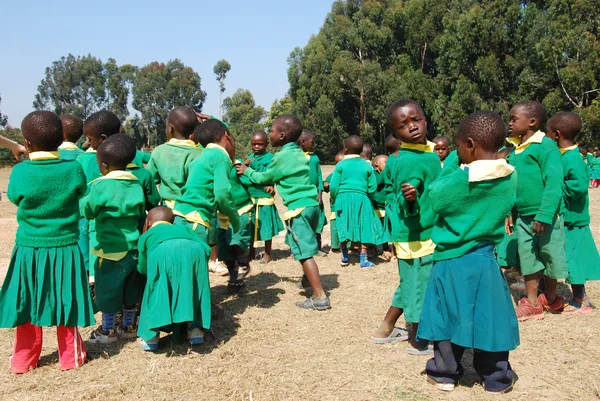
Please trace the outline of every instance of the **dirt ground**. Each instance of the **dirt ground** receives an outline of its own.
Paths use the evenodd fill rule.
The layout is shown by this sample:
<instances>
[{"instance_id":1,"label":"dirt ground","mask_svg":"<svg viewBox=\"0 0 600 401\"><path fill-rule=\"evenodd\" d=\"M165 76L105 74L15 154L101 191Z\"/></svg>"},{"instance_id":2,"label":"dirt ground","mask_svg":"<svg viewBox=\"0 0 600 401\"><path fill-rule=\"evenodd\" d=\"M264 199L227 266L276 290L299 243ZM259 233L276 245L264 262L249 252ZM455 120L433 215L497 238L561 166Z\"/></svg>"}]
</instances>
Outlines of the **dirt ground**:
<instances>
[{"instance_id":1,"label":"dirt ground","mask_svg":"<svg viewBox=\"0 0 600 401\"><path fill-rule=\"evenodd\" d=\"M471 353L464 355L466 374L454 392L445 395L426 383L423 371L428 357L410 356L404 352L407 344L374 345L368 339L384 317L399 279L396 264L379 260L376 267L362 271L357 263L341 268L336 254L317 259L324 282L330 293L333 309L323 312L299 310L293 303L304 298L294 284L301 277L301 268L291 257L281 235L274 243L275 262L265 265L254 263L252 276L247 279L248 294L233 298L226 294L226 278L211 276L214 299L224 310L214 321L215 338L202 346L190 349L185 345L171 345L168 337L161 340L161 351L154 354L141 351L134 340L122 341L107 347L86 345L94 359L76 371L61 372L57 363L57 346L53 329L47 329L40 368L21 376L11 374L8 363L14 340L14 330L0 330L0 399L105 399L296 400L428 400L432 399L465 400L499 399L485 394L470 363ZM502 398L508 400L588 400L600 398L600 384L594 380L600 367L600 321L596 312L581 316L547 315L545 319L521 324L521 346L511 354L511 363L520 378L513 391ZM1 169L0 174L0 190L3 196L0 206L0 278L4 277L14 242L16 209L5 197L10 169ZM600 238L600 188L591 191L592 228L596 239ZM590 298L600 304L600 285L593 283L588 286ZM329 242L329 230L323 234L324 244ZM86 339L92 328L84 328L82 332ZM331 171L331 167L324 166L324 177ZM569 295L566 286L561 286L565 295Z\"/></svg>"}]
</instances>

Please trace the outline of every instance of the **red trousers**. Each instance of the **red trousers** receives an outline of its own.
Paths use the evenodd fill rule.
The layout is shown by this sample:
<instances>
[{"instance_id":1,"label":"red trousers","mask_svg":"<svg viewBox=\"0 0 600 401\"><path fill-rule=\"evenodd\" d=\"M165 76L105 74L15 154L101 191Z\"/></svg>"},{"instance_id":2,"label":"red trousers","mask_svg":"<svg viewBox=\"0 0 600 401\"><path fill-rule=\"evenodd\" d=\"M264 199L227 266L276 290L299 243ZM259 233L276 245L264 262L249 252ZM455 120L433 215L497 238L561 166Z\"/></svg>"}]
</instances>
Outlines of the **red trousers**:
<instances>
[{"instance_id":1,"label":"red trousers","mask_svg":"<svg viewBox=\"0 0 600 401\"><path fill-rule=\"evenodd\" d=\"M26 323L16 327L16 337L13 355L10 360L11 369L16 373L25 373L36 367L40 357L42 349L43 332L41 327L35 326L30 323ZM86 360L86 353L83 341L76 327L57 326L58 351L61 370L68 370L76 368L82 365Z\"/></svg>"}]
</instances>

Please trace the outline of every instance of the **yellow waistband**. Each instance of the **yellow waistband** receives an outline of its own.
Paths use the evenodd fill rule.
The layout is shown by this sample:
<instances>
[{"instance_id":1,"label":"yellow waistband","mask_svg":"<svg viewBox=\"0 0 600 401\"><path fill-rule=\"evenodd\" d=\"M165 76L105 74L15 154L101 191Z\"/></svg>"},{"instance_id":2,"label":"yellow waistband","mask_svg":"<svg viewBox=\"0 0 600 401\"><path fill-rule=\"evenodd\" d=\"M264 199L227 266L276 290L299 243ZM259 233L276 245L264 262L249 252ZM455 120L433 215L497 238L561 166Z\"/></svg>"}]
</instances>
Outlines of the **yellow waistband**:
<instances>
[{"instance_id":1,"label":"yellow waistband","mask_svg":"<svg viewBox=\"0 0 600 401\"><path fill-rule=\"evenodd\" d=\"M376 215L380 218L384 218L385 216L385 210L375 209L375 211Z\"/></svg>"},{"instance_id":2,"label":"yellow waistband","mask_svg":"<svg viewBox=\"0 0 600 401\"><path fill-rule=\"evenodd\" d=\"M274 198L270 197L272 198L251 198L252 202L254 205L265 206L270 206L275 205L275 201Z\"/></svg>"},{"instance_id":3,"label":"yellow waistband","mask_svg":"<svg viewBox=\"0 0 600 401\"><path fill-rule=\"evenodd\" d=\"M210 223L204 220L201 215L197 211L193 211L189 213L184 215L184 214L175 210L173 210L173 214L177 216L183 217L185 219L189 222L194 223L193 230L195 230L198 224L210 229Z\"/></svg>"},{"instance_id":4,"label":"yellow waistband","mask_svg":"<svg viewBox=\"0 0 600 401\"><path fill-rule=\"evenodd\" d=\"M284 215L284 221L287 221L300 215L305 208L296 208L298 209L288 210Z\"/></svg>"},{"instance_id":5,"label":"yellow waistband","mask_svg":"<svg viewBox=\"0 0 600 401\"><path fill-rule=\"evenodd\" d=\"M119 261L123 259L127 255L128 251L115 253L104 253L102 249L97 250L92 248L91 253L97 256L102 259L106 259L112 261ZM99 267L101 267L101 260L99 260Z\"/></svg>"},{"instance_id":6,"label":"yellow waistband","mask_svg":"<svg viewBox=\"0 0 600 401\"><path fill-rule=\"evenodd\" d=\"M329 218L331 220L335 220L337 216L335 211L331 211Z\"/></svg>"},{"instance_id":7,"label":"yellow waistband","mask_svg":"<svg viewBox=\"0 0 600 401\"><path fill-rule=\"evenodd\" d=\"M435 246L434 242L431 239L423 241L399 242L393 242L396 250L396 255L398 259L414 259L426 256L431 254L434 252Z\"/></svg>"}]
</instances>

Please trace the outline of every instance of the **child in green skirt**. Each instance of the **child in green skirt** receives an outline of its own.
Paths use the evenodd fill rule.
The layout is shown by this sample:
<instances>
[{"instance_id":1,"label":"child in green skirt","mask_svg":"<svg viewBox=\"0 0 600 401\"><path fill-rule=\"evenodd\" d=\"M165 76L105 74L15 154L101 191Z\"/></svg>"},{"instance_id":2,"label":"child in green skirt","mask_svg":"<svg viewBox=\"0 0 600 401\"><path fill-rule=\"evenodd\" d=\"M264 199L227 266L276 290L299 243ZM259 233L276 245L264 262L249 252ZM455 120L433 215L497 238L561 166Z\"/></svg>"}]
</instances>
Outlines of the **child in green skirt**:
<instances>
[{"instance_id":1,"label":"child in green skirt","mask_svg":"<svg viewBox=\"0 0 600 401\"><path fill-rule=\"evenodd\" d=\"M336 214L333 200L330 196L330 213L329 217L330 229L330 242L331 252L336 253L340 253L340 242L336 222ZM324 181L324 192L329 193L330 191L330 183L333 173L330 173ZM335 159L336 166L344 157L344 153L345 152L341 151L336 154Z\"/></svg>"},{"instance_id":2,"label":"child in green skirt","mask_svg":"<svg viewBox=\"0 0 600 401\"><path fill-rule=\"evenodd\" d=\"M272 125L270 136L271 146L281 146L281 150L275 154L266 171L258 172L243 164L236 165L237 174L247 176L251 182L262 185L272 183L276 185L284 204L289 210L284 217L287 228L286 242L290 247L295 260L300 261L313 293L309 298L296 304L299 308L322 310L331 308L330 301L323 287L317 264L313 258L319 251L316 236L316 231L320 223L320 212L317 189L309 180L309 162L297 143L298 139L303 131L301 121L295 115L282 115L275 119Z\"/></svg>"},{"instance_id":3,"label":"child in green skirt","mask_svg":"<svg viewBox=\"0 0 600 401\"><path fill-rule=\"evenodd\" d=\"M18 229L9 267L0 292L0 328L16 328L14 351L9 364L14 373L24 373L36 367L41 354L43 336L42 327L57 327L59 363L62 370L76 369L86 361L85 347L76 326L89 326L95 323L91 297L88 288L84 263L78 245L78 202L86 190L85 176L79 164L73 161L61 160L57 149L63 140L61 121L56 114L46 111L35 111L26 116L21 125L21 129L30 159L15 166L12 171L7 193L8 199L18 207L17 215Z\"/></svg>"},{"instance_id":4,"label":"child in green skirt","mask_svg":"<svg viewBox=\"0 0 600 401\"><path fill-rule=\"evenodd\" d=\"M274 199L275 191L273 185L259 185L251 183L248 178L244 176L240 176L240 182L246 187L254 205L254 219L253 223L254 227L253 238L250 244L249 256L253 260L255 256L255 246L258 241L264 241L265 245L264 252L259 263L269 263L271 260L272 238L285 229L277 210ZM267 135L265 131L255 131L251 137L251 144L253 152L244 163L254 170L260 172L266 171L274 155L266 151L268 143Z\"/></svg>"},{"instance_id":5,"label":"child in green skirt","mask_svg":"<svg viewBox=\"0 0 600 401\"><path fill-rule=\"evenodd\" d=\"M398 225L399 214L393 190L393 178L392 176L393 166L397 158L401 143L394 136L390 135L386 139L385 145L388 156L385 167L382 172L383 178L385 198L385 213L383 221L384 241L394 241L392 234L393 227ZM394 261L397 260L395 256L395 248L392 246L392 255L390 259Z\"/></svg>"},{"instance_id":6,"label":"child in green skirt","mask_svg":"<svg viewBox=\"0 0 600 401\"><path fill-rule=\"evenodd\" d=\"M64 142L58 147L58 149L61 159L66 160L75 160L80 154L84 153L76 144L83 134L83 120L76 116L72 115L61 115L60 117L62 125Z\"/></svg>"},{"instance_id":7,"label":"child in green skirt","mask_svg":"<svg viewBox=\"0 0 600 401\"><path fill-rule=\"evenodd\" d=\"M434 342L434 356L426 364L427 380L441 390L452 391L463 373L461 361L465 349L474 348L473 366L482 379L485 391L497 394L510 391L516 378L508 359L510 350L515 349L520 343L518 325L509 288L494 255L494 246L501 242L504 236L504 219L511 211L516 199L517 177L513 168L503 159L497 159L497 152L504 142L506 129L500 114L488 111L479 111L468 116L459 125L456 136L460 159L464 164L450 174L441 177L430 186L431 207L437 216L432 238L436 245L433 257L434 263L428 283L417 337Z\"/></svg>"},{"instance_id":8,"label":"child in green skirt","mask_svg":"<svg viewBox=\"0 0 600 401\"><path fill-rule=\"evenodd\" d=\"M379 218L383 229L385 222L386 210L386 199L387 195L385 189L385 184L383 172L384 172L388 158L388 156L381 154L383 155L377 155L373 160L372 164L377 183L377 188L375 192L372 196L372 203L376 214ZM383 244L382 243L383 252L382 256L386 259L390 259L392 256L391 249L389 245L389 242L391 238L387 231L383 230L382 238Z\"/></svg>"},{"instance_id":9,"label":"child in green skirt","mask_svg":"<svg viewBox=\"0 0 600 401\"><path fill-rule=\"evenodd\" d=\"M391 104L387 112L387 120L394 136L402 142L398 156L393 163L391 173L394 202L398 219L392 227L392 236L396 250L400 283L395 293L390 307L382 323L370 340L379 344L408 339L412 348L405 349L407 353L415 355L431 354L427 340L419 341L416 337L426 288L433 262L433 253L435 245L431 238L435 217L431 208L429 186L440 175L441 167L439 158L433 151L433 143L427 141L427 125L424 113L420 105L411 99L402 99ZM395 323L403 313L410 332L395 327Z\"/></svg>"},{"instance_id":10,"label":"child in green skirt","mask_svg":"<svg viewBox=\"0 0 600 401\"><path fill-rule=\"evenodd\" d=\"M187 338L191 345L204 344L205 332L211 329L211 300L209 279L206 267L210 249L207 244L201 241L196 233L189 227L181 225L173 225L174 216L171 210L165 207L156 207L148 213L144 227L144 233L138 241L139 259L137 268L140 273L147 277L141 309L138 331L141 349L148 351L157 351L159 346L160 331L178 331L178 324L185 324L187 329Z\"/></svg>"},{"instance_id":11,"label":"child in green skirt","mask_svg":"<svg viewBox=\"0 0 600 401\"><path fill-rule=\"evenodd\" d=\"M373 168L370 163L360 157L363 147L362 139L356 135L352 135L344 140L344 159L337 164L332 174L330 185L331 198L333 201L336 214L336 226L340 242L342 255L340 264L346 267L349 263L348 250L346 246L347 242L359 242L361 247L360 260L360 268L368 268L375 265L368 259L367 250L369 244L376 245L382 243L382 228L381 223L372 206L370 198L377 190L377 182Z\"/></svg>"},{"instance_id":12,"label":"child in green skirt","mask_svg":"<svg viewBox=\"0 0 600 401\"><path fill-rule=\"evenodd\" d=\"M585 285L587 281L600 279L600 257L589 226L590 222L587 167L579 154L579 149L574 142L582 127L582 120L577 114L570 112L561 112L554 115L547 123L547 137L556 140L561 152L561 158L564 174L563 194L564 206L564 230L566 242L566 260L568 272L567 283L571 285L573 297L564 310L564 314L581 313L588 313L592 311L592 307L585 290Z\"/></svg>"},{"instance_id":13,"label":"child in green skirt","mask_svg":"<svg viewBox=\"0 0 600 401\"><path fill-rule=\"evenodd\" d=\"M145 201L144 192L138 179L132 173L125 171L127 166L135 156L135 141L124 133L109 137L97 147L98 165L103 176L90 183L88 192L80 202L81 213L86 219L95 219L97 243L91 251L97 258L95 264L95 298L98 310L102 312L102 324L92 332L89 341L93 343L109 344L118 340L117 336L124 338L133 338L137 337L135 320L138 297L143 283L142 278L137 271L137 243L140 235L138 228L140 218L144 213ZM115 328L115 314L122 310L122 323Z\"/></svg>"}]
</instances>

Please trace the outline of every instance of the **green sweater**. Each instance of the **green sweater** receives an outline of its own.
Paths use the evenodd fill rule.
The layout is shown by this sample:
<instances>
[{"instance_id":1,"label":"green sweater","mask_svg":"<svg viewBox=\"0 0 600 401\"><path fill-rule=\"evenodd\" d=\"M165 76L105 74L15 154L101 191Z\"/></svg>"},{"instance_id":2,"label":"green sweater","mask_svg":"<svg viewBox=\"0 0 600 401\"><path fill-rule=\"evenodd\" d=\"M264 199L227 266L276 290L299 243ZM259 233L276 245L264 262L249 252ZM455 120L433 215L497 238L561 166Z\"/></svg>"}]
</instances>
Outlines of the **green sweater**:
<instances>
[{"instance_id":1,"label":"green sweater","mask_svg":"<svg viewBox=\"0 0 600 401\"><path fill-rule=\"evenodd\" d=\"M561 159L564 175L564 180L562 188L565 209L564 212L564 221L566 226L573 226L578 227L590 225L589 202L588 190L589 180L588 168L580 155L578 147L561 154Z\"/></svg>"},{"instance_id":2,"label":"green sweater","mask_svg":"<svg viewBox=\"0 0 600 401\"><path fill-rule=\"evenodd\" d=\"M112 172L106 176L96 180L89 184L89 191L80 201L81 214L88 219L95 219L96 236L98 244L95 249L101 250L105 253L118 253L136 249L139 237L138 226L139 221L144 211L145 199L143 190L138 180L111 178L115 174L122 174L126 172Z\"/></svg>"},{"instance_id":3,"label":"green sweater","mask_svg":"<svg viewBox=\"0 0 600 401\"><path fill-rule=\"evenodd\" d=\"M235 166L231 169L230 175L231 193L235 206L238 210L252 203L250 195L248 190L243 184L237 174Z\"/></svg>"},{"instance_id":4,"label":"green sweater","mask_svg":"<svg viewBox=\"0 0 600 401\"><path fill-rule=\"evenodd\" d=\"M37 247L55 247L69 245L77 243L79 237L78 222L78 202L86 190L85 176L79 164L75 161L51 160L24 161L14 166L9 180L7 195L9 200L18 207L17 216L18 226L15 243L22 246Z\"/></svg>"},{"instance_id":5,"label":"green sweater","mask_svg":"<svg viewBox=\"0 0 600 401\"><path fill-rule=\"evenodd\" d=\"M399 217L399 222L392 227L392 237L399 242L405 242L422 241L431 239L435 218L431 205L429 189L430 184L436 180L441 171L441 166L439 158L435 152L427 152L405 148L401 148L398 157L394 163L392 172L394 199L398 207ZM415 202L407 202L402 195L401 186L405 183L410 184L417 189L417 198Z\"/></svg>"},{"instance_id":6,"label":"green sweater","mask_svg":"<svg viewBox=\"0 0 600 401\"><path fill-rule=\"evenodd\" d=\"M80 155L84 153L82 150L78 149L58 149L59 154L61 159L64 160L76 160L79 156Z\"/></svg>"},{"instance_id":7,"label":"green sweater","mask_svg":"<svg viewBox=\"0 0 600 401\"><path fill-rule=\"evenodd\" d=\"M86 180L88 184L92 181L102 176L98 165L95 151L86 151L78 156L76 160L82 167L85 174Z\"/></svg>"},{"instance_id":8,"label":"green sweater","mask_svg":"<svg viewBox=\"0 0 600 401\"><path fill-rule=\"evenodd\" d=\"M551 224L556 214L560 212L562 197L563 172L560 157L560 153L555 142L545 136L540 143L532 143L519 153L515 152L509 159L509 163L515 167L518 176L516 210L517 214L523 216L535 216L534 220L547 224Z\"/></svg>"},{"instance_id":9,"label":"green sweater","mask_svg":"<svg viewBox=\"0 0 600 401\"><path fill-rule=\"evenodd\" d=\"M451 175L454 171L460 167L460 160L458 154L456 150L453 150L446 158L440 174L440 177L448 175Z\"/></svg>"},{"instance_id":10,"label":"green sweater","mask_svg":"<svg viewBox=\"0 0 600 401\"><path fill-rule=\"evenodd\" d=\"M320 165L320 161L317 155L313 153L310 153L308 158L309 162L309 177L310 183L316 187L318 191L323 191L323 182L322 173Z\"/></svg>"},{"instance_id":11,"label":"green sweater","mask_svg":"<svg viewBox=\"0 0 600 401\"><path fill-rule=\"evenodd\" d=\"M181 196L181 190L185 186L189 173L190 164L201 154L201 150L195 147L166 143L155 148L148 163L147 168L151 173L156 185L159 185L159 192L162 199L173 201Z\"/></svg>"},{"instance_id":12,"label":"green sweater","mask_svg":"<svg viewBox=\"0 0 600 401\"><path fill-rule=\"evenodd\" d=\"M239 216L231 192L230 176L232 165L231 160L225 150L219 147L207 147L189 166L189 176L186 184L182 189L182 195L175 202L174 210L186 215L196 211L208 224L216 215L217 209L228 217L235 232L239 231Z\"/></svg>"},{"instance_id":13,"label":"green sweater","mask_svg":"<svg viewBox=\"0 0 600 401\"><path fill-rule=\"evenodd\" d=\"M155 207L159 205L161 198L153 179L151 173L147 169L138 167L132 163L127 167L127 171L131 172L139 181L144 191L145 199L145 210L148 211Z\"/></svg>"},{"instance_id":14,"label":"green sweater","mask_svg":"<svg viewBox=\"0 0 600 401\"><path fill-rule=\"evenodd\" d=\"M282 146L280 151L274 155L270 165L264 172L258 172L251 168L247 168L244 174L249 178L251 182L258 184L276 184L279 194L282 198L284 205L290 210L294 209L319 205L317 198L317 188L309 183L309 162L305 155L295 142L291 142Z\"/></svg>"},{"instance_id":15,"label":"green sweater","mask_svg":"<svg viewBox=\"0 0 600 401\"><path fill-rule=\"evenodd\" d=\"M248 157L249 159L254 158L254 160L249 165L253 170L258 172L262 172L266 171L273 158L273 154L266 151L260 154L252 154ZM264 190L265 185L260 185L252 183L247 176L240 176L240 180L243 185L247 188L249 193L251 197L256 198L272 198L272 196Z\"/></svg>"},{"instance_id":16,"label":"green sweater","mask_svg":"<svg viewBox=\"0 0 600 401\"><path fill-rule=\"evenodd\" d=\"M131 163L143 168L146 164L148 164L151 158L151 154L144 152L140 151L136 151L136 155L134 159Z\"/></svg>"},{"instance_id":17,"label":"green sweater","mask_svg":"<svg viewBox=\"0 0 600 401\"><path fill-rule=\"evenodd\" d=\"M385 197L385 204L391 205L396 203L395 199L395 195L393 189L393 167L398 157L397 155L390 154L386 163L386 166L382 173L383 177Z\"/></svg>"},{"instance_id":18,"label":"green sweater","mask_svg":"<svg viewBox=\"0 0 600 401\"><path fill-rule=\"evenodd\" d=\"M438 215L433 229L432 238L436 246L434 253L434 260L439 261L463 256L476 246L484 242L499 244L505 237L505 217L510 214L516 199L517 176L514 172L506 177L476 182L468 182L468 172L458 167L452 173L441 177L429 186L432 210Z\"/></svg>"},{"instance_id":19,"label":"green sweater","mask_svg":"<svg viewBox=\"0 0 600 401\"><path fill-rule=\"evenodd\" d=\"M374 170L374 174L377 182L377 187L375 192L371 198L374 209L380 210L384 210L386 202L386 197L384 177L383 173L376 170Z\"/></svg>"},{"instance_id":20,"label":"green sweater","mask_svg":"<svg viewBox=\"0 0 600 401\"><path fill-rule=\"evenodd\" d=\"M367 196L374 194L377 189L377 180L375 176L374 171L371 165L360 157L342 159L337 165L333 171L330 183L330 191L331 197L335 203L338 193L356 193L363 194Z\"/></svg>"}]
</instances>

